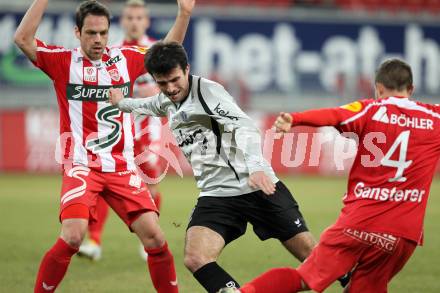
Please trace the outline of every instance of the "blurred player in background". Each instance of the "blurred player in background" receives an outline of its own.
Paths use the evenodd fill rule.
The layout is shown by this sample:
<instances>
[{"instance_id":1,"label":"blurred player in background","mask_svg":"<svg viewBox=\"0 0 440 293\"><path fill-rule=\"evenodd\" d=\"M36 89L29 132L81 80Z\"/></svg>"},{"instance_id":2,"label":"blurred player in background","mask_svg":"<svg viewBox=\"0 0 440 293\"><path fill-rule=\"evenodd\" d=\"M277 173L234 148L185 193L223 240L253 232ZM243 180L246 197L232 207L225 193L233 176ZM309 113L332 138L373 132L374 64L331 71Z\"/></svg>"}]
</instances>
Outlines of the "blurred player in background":
<instances>
[{"instance_id":1,"label":"blurred player in background","mask_svg":"<svg viewBox=\"0 0 440 293\"><path fill-rule=\"evenodd\" d=\"M219 292L266 293L289 293L311 289L321 293L342 274L353 269L352 277L348 287L348 292L387 292L388 283L403 267L413 253L417 245L423 245L423 223L431 184L440 154L440 106L426 104L409 99L413 92L413 81L411 67L399 59L392 59L382 63L377 72L375 80L376 99L357 101L342 107L307 111L300 113L281 113L275 123L276 131L284 133L290 131L292 126L305 125L318 127L325 126L333 126L341 132L355 134L359 140L358 150L349 175L347 191L343 199L344 206L336 223L324 231L317 246L303 264L297 270L289 268L279 268L270 270L242 287L239 291L225 288Z\"/></svg>"},{"instance_id":2,"label":"blurred player in background","mask_svg":"<svg viewBox=\"0 0 440 293\"><path fill-rule=\"evenodd\" d=\"M134 148L135 162L142 180L146 183L156 205L159 210L161 206L162 198L156 181L160 175L160 165L158 153L160 152L161 127L162 127L161 119L157 117L143 116L135 116L135 137ZM124 40L116 46L122 47L127 46L150 47L156 40L148 36L146 32L150 26L149 10L143 0L128 0L125 4L121 16L120 23L124 31ZM88 236L89 234L89 240L81 245L78 254L96 261L100 259L102 255L102 247L101 243L103 230L105 224L108 216L109 207L103 198L99 197L97 203L97 221L89 223ZM136 97L154 96L159 90L151 76L147 73L137 79L134 85L133 94ZM141 245L140 254L144 260L147 255Z\"/></svg>"},{"instance_id":3,"label":"blurred player in background","mask_svg":"<svg viewBox=\"0 0 440 293\"><path fill-rule=\"evenodd\" d=\"M147 49L138 47L112 48L107 47L108 36L110 24L110 13L107 7L96 1L86 1L80 4L76 12L75 36L80 40L80 48L70 49L57 46L49 46L34 37L36 33L48 4L48 0L35 0L24 16L15 34L15 42L28 58L53 80L60 110L60 139L63 152L61 156L64 170L60 206L61 233L55 244L45 255L41 262L34 289L35 293L54 292L66 273L72 257L77 252L86 233L89 221L96 221L96 203L98 197L103 197L129 228L133 232L139 237L149 255L148 260L149 272L154 286L158 292L167 293L178 292L177 282L173 258L159 224L158 211L145 185L135 171L131 117L124 114L108 103L109 87L120 87L126 95L132 94L134 81L146 72L143 62ZM179 10L175 23L167 35L166 39L182 42L186 33L195 0L178 0Z\"/></svg>"}]
</instances>

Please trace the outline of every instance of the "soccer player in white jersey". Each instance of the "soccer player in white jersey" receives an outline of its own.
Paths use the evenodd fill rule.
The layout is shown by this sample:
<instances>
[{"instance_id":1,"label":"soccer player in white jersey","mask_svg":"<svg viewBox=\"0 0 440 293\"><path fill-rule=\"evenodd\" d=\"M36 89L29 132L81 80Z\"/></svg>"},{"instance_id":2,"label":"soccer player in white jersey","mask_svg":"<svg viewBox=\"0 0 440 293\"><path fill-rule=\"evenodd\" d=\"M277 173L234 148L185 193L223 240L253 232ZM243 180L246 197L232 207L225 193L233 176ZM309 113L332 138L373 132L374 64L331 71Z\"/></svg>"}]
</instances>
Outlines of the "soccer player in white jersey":
<instances>
[{"instance_id":1,"label":"soccer player in white jersey","mask_svg":"<svg viewBox=\"0 0 440 293\"><path fill-rule=\"evenodd\" d=\"M34 37L48 4L48 0L35 0L24 16L15 34L15 42L30 60L53 80L60 110L60 138L64 171L62 186L60 208L61 234L55 244L45 255L41 263L34 289L35 293L54 292L66 273L72 256L77 252L87 230L88 222L96 220L96 201L99 196L103 197L125 223L140 239L149 255L148 264L153 285L158 292L178 292L173 256L169 250L163 233L158 222L158 211L145 185L136 173L133 152L133 135L130 115L124 114L107 102L110 87L119 87L128 97L132 92L134 81L146 72L143 61L146 49L137 47L115 48L107 48L110 17L108 8L96 1L86 1L80 4L76 13L75 35L80 40L80 48L68 49L57 46L49 46ZM166 37L167 40L183 41L195 0L178 0L179 12L174 25Z\"/></svg>"},{"instance_id":2,"label":"soccer player in white jersey","mask_svg":"<svg viewBox=\"0 0 440 293\"><path fill-rule=\"evenodd\" d=\"M162 198L157 181L160 175L161 170L159 157L162 123L160 118L147 116L137 116L134 122L135 132L134 150L135 162L141 178L146 184L153 198L155 204L159 211L161 208ZM120 47L129 46L150 47L156 40L148 36L146 32L150 26L149 10L143 0L128 0L125 4L121 14L120 23L124 31L124 40L120 43L116 45ZM104 198L98 197L96 207L97 213L97 217L96 221L90 222L88 229L88 240L83 242L79 249L78 255L97 261L102 257L102 236L104 228L108 215L109 207ZM138 78L135 82L133 91L133 95L139 97L151 96L158 93L159 89L150 75L147 73ZM140 256L145 260L147 256L142 245L140 247Z\"/></svg>"},{"instance_id":3,"label":"soccer player in white jersey","mask_svg":"<svg viewBox=\"0 0 440 293\"><path fill-rule=\"evenodd\" d=\"M215 292L223 287L240 287L235 279L217 264L217 259L224 247L245 233L247 222L251 223L256 234L262 240L273 238L277 239L296 257L302 262L308 255L316 244L299 210L298 205L285 185L277 178L268 162L262 156L261 137L254 123L237 105L231 95L218 83L189 74L189 67L185 49L175 42L158 42L147 52L145 63L162 92L146 99L123 99L124 95L119 89L110 89L110 101L123 111L156 116L167 116L170 127L182 151L193 168L194 175L201 192L188 226L186 237L184 263L201 285L209 292Z\"/></svg>"}]
</instances>

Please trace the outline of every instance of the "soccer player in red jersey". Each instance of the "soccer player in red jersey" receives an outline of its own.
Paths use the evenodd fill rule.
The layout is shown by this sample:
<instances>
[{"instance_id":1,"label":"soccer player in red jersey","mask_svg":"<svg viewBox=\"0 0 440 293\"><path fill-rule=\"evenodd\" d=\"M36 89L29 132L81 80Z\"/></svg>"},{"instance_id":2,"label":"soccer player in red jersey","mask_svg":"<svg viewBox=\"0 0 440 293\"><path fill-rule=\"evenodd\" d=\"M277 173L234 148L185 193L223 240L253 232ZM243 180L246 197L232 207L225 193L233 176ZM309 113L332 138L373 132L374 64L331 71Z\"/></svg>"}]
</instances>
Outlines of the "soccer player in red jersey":
<instances>
[{"instance_id":1,"label":"soccer player in red jersey","mask_svg":"<svg viewBox=\"0 0 440 293\"><path fill-rule=\"evenodd\" d=\"M165 238L158 221L158 211L145 185L136 173L133 152L133 136L131 116L122 113L107 102L110 87L118 87L128 96L132 91L134 81L146 72L143 61L146 49L137 47L107 48L107 44L110 21L110 14L107 8L97 1L85 1L77 8L75 34L80 42L80 48L68 49L57 46L50 46L35 38L36 32L48 4L48 0L35 0L24 16L15 34L15 42L30 60L53 80L60 110L60 138L64 171L60 204L61 234L55 244L45 255L41 263L33 292L54 292L66 273L72 256L77 252L87 230L88 222L96 220L96 202L98 197L103 197L132 231L137 234L149 255L148 264L153 285L158 292L178 292L173 256L169 250ZM179 12L174 25L165 39L183 42L195 0L178 0Z\"/></svg>"},{"instance_id":2,"label":"soccer player in red jersey","mask_svg":"<svg viewBox=\"0 0 440 293\"><path fill-rule=\"evenodd\" d=\"M155 203L156 207L160 210L162 199L158 184L158 180L160 175L159 155L160 149L161 129L162 125L160 118L147 116L137 116L134 121L135 133L134 149L135 163L141 178L147 185ZM146 47L150 47L156 40L145 34L150 25L150 21L148 8L143 0L129 0L125 3L121 16L120 23L124 31L124 40L116 46L123 47L131 46ZM88 232L89 240L84 242L79 249L78 255L86 257L92 260L99 260L102 255L101 242L103 230L108 216L109 206L102 197L98 197L96 206L97 214L97 220L89 223ZM156 95L159 91L151 76L147 73L138 78L135 82L133 90L133 96L138 97L144 97ZM141 257L145 259L147 257L142 246L140 252Z\"/></svg>"},{"instance_id":3,"label":"soccer player in red jersey","mask_svg":"<svg viewBox=\"0 0 440 293\"><path fill-rule=\"evenodd\" d=\"M333 126L342 133L350 133L359 139L358 150L349 175L347 191L343 199L344 206L339 217L335 223L322 233L319 243L308 258L297 269L285 268L272 269L240 288L241 293L296 292L311 289L320 293L342 275L352 270L351 280L348 286L348 292L387 292L387 286L391 279L401 270L423 238L423 221L431 184L440 152L440 106L427 104L409 99L413 92L413 80L410 66L398 59L391 59L382 63L377 72L375 80L376 99L362 100L337 108L333 108L307 111L300 113L281 113L275 123L276 130L283 133L289 131L292 126L301 125L316 126ZM235 292L230 289L223 289L219 292Z\"/></svg>"}]
</instances>

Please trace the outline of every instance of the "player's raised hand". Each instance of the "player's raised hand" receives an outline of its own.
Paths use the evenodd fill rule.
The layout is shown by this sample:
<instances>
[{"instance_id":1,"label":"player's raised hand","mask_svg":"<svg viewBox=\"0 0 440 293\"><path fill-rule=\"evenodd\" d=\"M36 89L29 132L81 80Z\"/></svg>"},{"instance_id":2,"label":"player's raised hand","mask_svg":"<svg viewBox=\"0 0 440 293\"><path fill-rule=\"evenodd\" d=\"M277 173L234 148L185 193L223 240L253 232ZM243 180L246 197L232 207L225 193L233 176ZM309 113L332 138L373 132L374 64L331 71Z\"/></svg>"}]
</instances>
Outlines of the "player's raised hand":
<instances>
[{"instance_id":1,"label":"player's raised hand","mask_svg":"<svg viewBox=\"0 0 440 293\"><path fill-rule=\"evenodd\" d=\"M248 181L249 186L253 188L257 188L262 190L266 195L272 195L275 191L275 185L272 181L270 177L263 171L258 171L251 174L250 175Z\"/></svg>"},{"instance_id":2,"label":"player's raised hand","mask_svg":"<svg viewBox=\"0 0 440 293\"><path fill-rule=\"evenodd\" d=\"M285 133L289 132L292 126L292 124L293 118L291 114L283 112L281 112L279 116L277 118L274 124L275 129L277 133Z\"/></svg>"},{"instance_id":3,"label":"player's raised hand","mask_svg":"<svg viewBox=\"0 0 440 293\"><path fill-rule=\"evenodd\" d=\"M116 105L124 98L124 96L121 90L122 89L116 88L110 88L109 91L109 102L113 105L115 106Z\"/></svg>"},{"instance_id":4,"label":"player's raised hand","mask_svg":"<svg viewBox=\"0 0 440 293\"><path fill-rule=\"evenodd\" d=\"M177 0L178 5L179 9L179 13L184 13L188 15L191 15L195 5L195 0Z\"/></svg>"}]
</instances>

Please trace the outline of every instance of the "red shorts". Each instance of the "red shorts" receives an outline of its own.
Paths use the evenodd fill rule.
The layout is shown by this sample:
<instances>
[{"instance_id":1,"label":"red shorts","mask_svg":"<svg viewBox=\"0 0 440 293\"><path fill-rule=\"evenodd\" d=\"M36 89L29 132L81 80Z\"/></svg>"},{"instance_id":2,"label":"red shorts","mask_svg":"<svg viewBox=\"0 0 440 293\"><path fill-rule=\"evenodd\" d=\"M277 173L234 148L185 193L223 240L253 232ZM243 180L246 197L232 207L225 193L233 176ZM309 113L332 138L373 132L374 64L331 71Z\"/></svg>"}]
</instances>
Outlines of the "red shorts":
<instances>
[{"instance_id":1,"label":"red shorts","mask_svg":"<svg viewBox=\"0 0 440 293\"><path fill-rule=\"evenodd\" d=\"M378 293L387 292L387 285L392 278L401 270L412 254L417 245L415 242L387 234L367 232L353 229L330 226L322 235L319 243L313 250L311 254L298 269L298 271L302 278L309 287L317 292L321 292L339 278L354 268L349 287L348 292L359 292Z\"/></svg>"},{"instance_id":2,"label":"red shorts","mask_svg":"<svg viewBox=\"0 0 440 293\"><path fill-rule=\"evenodd\" d=\"M129 171L108 173L92 170L84 166L76 166L71 169L64 172L63 177L60 207L60 219L63 212L68 206L79 204L86 205L89 209L89 221L93 222L97 220L96 207L98 196L101 196L126 224L129 228L132 223L141 214L148 211L158 212L153 200L145 184L140 177L136 175L135 171Z\"/></svg>"}]
</instances>

